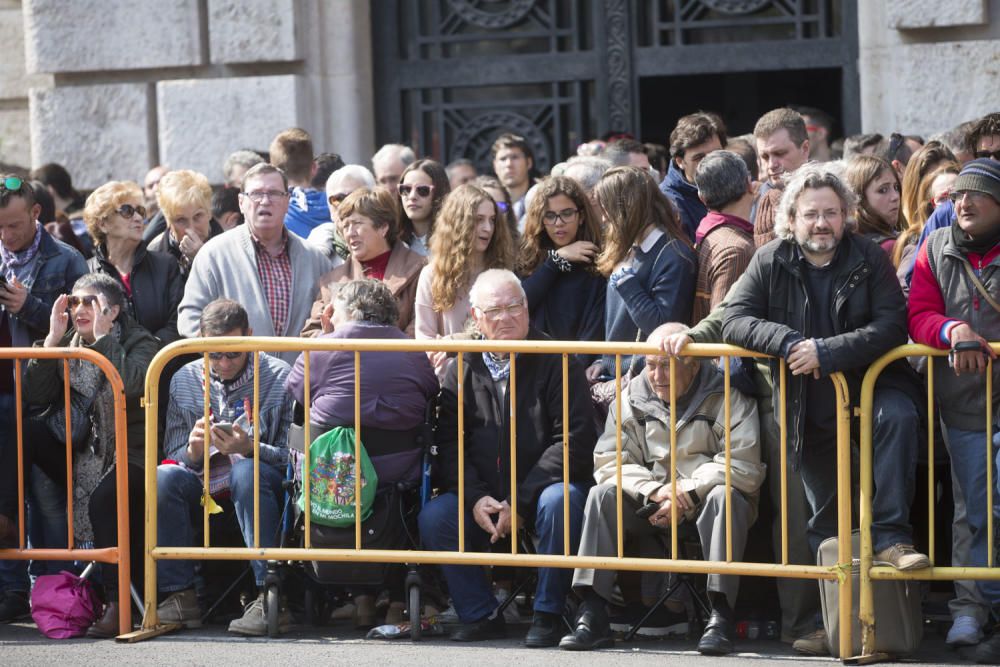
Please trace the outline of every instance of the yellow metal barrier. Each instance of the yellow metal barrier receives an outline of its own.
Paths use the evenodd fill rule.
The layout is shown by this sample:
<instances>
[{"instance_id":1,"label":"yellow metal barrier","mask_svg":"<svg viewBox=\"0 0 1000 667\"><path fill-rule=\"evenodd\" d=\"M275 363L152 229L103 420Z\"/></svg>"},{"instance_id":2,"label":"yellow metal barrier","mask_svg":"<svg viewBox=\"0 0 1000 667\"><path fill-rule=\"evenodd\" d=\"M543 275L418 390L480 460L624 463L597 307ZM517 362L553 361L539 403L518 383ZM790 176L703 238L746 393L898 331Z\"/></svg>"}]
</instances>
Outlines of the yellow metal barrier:
<instances>
[{"instance_id":1,"label":"yellow metal barrier","mask_svg":"<svg viewBox=\"0 0 1000 667\"><path fill-rule=\"evenodd\" d=\"M871 534L873 486L873 406L875 385L882 371L894 361L908 357L928 357L927 374L928 461L933 463L935 443L934 380L935 369L931 358L948 356L949 351L922 345L911 344L894 348L874 362L867 371L862 384L860 400L860 547L860 577L859 618L862 634L862 655L874 655L876 632L874 613L873 580L921 580L1000 579L1000 568L994 568L992 556L994 547L993 512L987 511L988 567L936 567L934 543L935 489L934 466L928 465L928 487L929 557L932 567L914 571L900 571L888 566L873 566L873 547ZM992 422L992 363L990 359L985 373L986 399L985 431L986 435L987 508L992 508L994 487L993 479ZM993 350L1000 352L1000 343L992 343Z\"/></svg>"},{"instance_id":2,"label":"yellow metal barrier","mask_svg":"<svg viewBox=\"0 0 1000 667\"><path fill-rule=\"evenodd\" d=\"M831 567L788 564L786 419L783 400L780 408L782 531L781 563L732 562L731 519L726 515L727 562L677 559L677 504L671 507L671 557L663 559L625 557L623 531L621 410L622 394L621 356L662 354L653 345L637 343L585 343L554 341L462 341L334 339L311 339L219 337L178 341L166 347L153 360L146 376L146 462L145 611L142 631L135 638L151 637L173 628L158 624L156 561L169 559L350 561L581 568L803 578L821 580L838 580L840 593L840 650L843 657L851 654L851 579L841 574L850 564L850 502L849 396L846 382L840 373L831 375L837 396L838 506L839 564ZM260 548L259 543L259 485L254 488L254 547L239 548L211 548L206 505L204 547L162 547L157 545L156 469L160 374L173 357L190 353L203 353L208 374L208 352L253 352L256 412L259 352L304 351L305 460L309 461L310 353L320 351L348 351L354 353L355 382L355 480L361 480L360 358L361 352L457 352L458 378L458 552L361 549L360 493L356 493L355 549L326 549L310 548L310 475L303 475L305 500L305 548ZM568 427L568 366L570 354L615 354L615 402L618 415L616 449L617 473L617 557L581 557L569 554L569 494L564 494L564 551L563 555L518 554L517 540L512 540L511 553L468 553L464 547L464 388L462 383L464 359L462 353L490 351L517 354L549 354L561 356L563 385L563 480L568 483L569 432ZM724 357L726 407L725 411L726 503L731 501L730 452L729 357L766 357L761 354L726 345L691 344L685 348L684 357ZM671 481L676 495L676 358L670 359L670 417ZM516 508L516 401L511 399L511 506ZM206 428L204 494L208 495L210 430ZM254 429L255 480L259 480L259 429ZM516 365L511 363L509 394L516 397L517 385ZM781 361L779 389L784 397L786 385L786 367ZM512 535L517 529L516 512L512 512ZM209 381L205 380L206 421Z\"/></svg>"},{"instance_id":3,"label":"yellow metal barrier","mask_svg":"<svg viewBox=\"0 0 1000 667\"><path fill-rule=\"evenodd\" d=\"M0 349L0 359L14 359L18 499L18 548L0 549L0 560L94 561L118 565L119 634L131 631L130 596L131 581L130 574L127 438L124 384L114 365L103 355L92 350L80 347L64 348L33 347ZM21 363L23 359L61 360L63 365L66 444L67 548L27 548L25 532L25 492L23 439L22 372ZM78 549L75 544L73 501L72 431L70 401L70 359L78 359L94 364L105 374L112 391L114 403L116 449L115 454L117 513L117 547Z\"/></svg>"}]
</instances>

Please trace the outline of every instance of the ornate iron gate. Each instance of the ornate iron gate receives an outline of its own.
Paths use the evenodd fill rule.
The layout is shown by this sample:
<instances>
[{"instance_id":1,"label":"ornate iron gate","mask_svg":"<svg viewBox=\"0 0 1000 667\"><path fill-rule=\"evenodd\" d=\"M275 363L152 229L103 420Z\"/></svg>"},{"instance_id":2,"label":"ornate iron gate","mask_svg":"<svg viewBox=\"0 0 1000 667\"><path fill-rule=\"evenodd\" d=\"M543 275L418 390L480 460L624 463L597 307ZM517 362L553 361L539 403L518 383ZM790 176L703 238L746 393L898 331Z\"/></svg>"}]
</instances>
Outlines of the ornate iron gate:
<instances>
[{"instance_id":1,"label":"ornate iron gate","mask_svg":"<svg viewBox=\"0 0 1000 667\"><path fill-rule=\"evenodd\" d=\"M577 144L611 130L634 131L639 127L638 82L641 77L750 71L835 68L842 70L841 115L846 132L856 132L859 126L856 7L850 0L374 0L372 14L378 142L400 141L444 162L466 156L488 171L490 145L502 130L524 135L534 148L537 167L542 171L574 152Z\"/></svg>"}]
</instances>

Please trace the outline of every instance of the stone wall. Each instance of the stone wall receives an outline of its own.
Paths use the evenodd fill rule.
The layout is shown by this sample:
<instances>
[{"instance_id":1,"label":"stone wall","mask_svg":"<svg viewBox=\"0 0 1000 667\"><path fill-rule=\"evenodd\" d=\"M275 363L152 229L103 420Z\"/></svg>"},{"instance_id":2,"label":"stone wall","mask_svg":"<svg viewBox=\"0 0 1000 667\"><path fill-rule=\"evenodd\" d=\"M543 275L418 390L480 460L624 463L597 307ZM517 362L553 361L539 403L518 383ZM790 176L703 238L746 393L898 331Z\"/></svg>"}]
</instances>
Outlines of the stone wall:
<instances>
[{"instance_id":1,"label":"stone wall","mask_svg":"<svg viewBox=\"0 0 1000 667\"><path fill-rule=\"evenodd\" d=\"M881 0L877 2L859 2L859 33L862 116L863 131L887 133L894 131L925 135L947 130L961 123L1000 109L1000 0Z\"/></svg>"},{"instance_id":2,"label":"stone wall","mask_svg":"<svg viewBox=\"0 0 1000 667\"><path fill-rule=\"evenodd\" d=\"M5 13L11 13L11 24L22 25L24 64L16 65L34 75L16 92L23 101L22 137L30 119L30 157L25 149L21 159L34 165L55 161L66 165L80 188L94 187L110 179L139 179L155 164L200 170L213 182L222 182L221 164L228 153L241 147L266 150L273 136L285 127L301 126L312 134L317 152L336 151L350 161L367 160L374 150L372 74L368 3L349 0L128 0L23 0L23 16L16 6L0 10L0 39L6 35ZM0 124L4 123L6 108L0 105ZM0 97L7 94L6 82L0 86ZM12 132L5 131L3 150Z\"/></svg>"},{"instance_id":3,"label":"stone wall","mask_svg":"<svg viewBox=\"0 0 1000 667\"><path fill-rule=\"evenodd\" d=\"M32 165L30 142L29 89L33 87L52 86L52 77L44 75L30 75L26 74L24 28L20 0L0 0L0 163L28 168Z\"/></svg>"}]
</instances>

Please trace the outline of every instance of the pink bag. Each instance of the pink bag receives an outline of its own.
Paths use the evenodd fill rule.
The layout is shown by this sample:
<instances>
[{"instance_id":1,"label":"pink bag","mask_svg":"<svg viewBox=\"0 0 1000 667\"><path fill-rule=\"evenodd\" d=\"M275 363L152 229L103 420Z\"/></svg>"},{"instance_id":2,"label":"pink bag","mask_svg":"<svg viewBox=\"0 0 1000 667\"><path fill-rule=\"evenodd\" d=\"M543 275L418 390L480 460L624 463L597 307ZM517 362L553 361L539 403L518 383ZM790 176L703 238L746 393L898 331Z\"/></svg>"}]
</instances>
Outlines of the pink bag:
<instances>
[{"instance_id":1,"label":"pink bag","mask_svg":"<svg viewBox=\"0 0 1000 667\"><path fill-rule=\"evenodd\" d=\"M66 571L57 574L38 577L31 593L31 615L38 628L46 637L54 639L63 639L83 636L98 617L101 610L101 604L90 582Z\"/></svg>"}]
</instances>

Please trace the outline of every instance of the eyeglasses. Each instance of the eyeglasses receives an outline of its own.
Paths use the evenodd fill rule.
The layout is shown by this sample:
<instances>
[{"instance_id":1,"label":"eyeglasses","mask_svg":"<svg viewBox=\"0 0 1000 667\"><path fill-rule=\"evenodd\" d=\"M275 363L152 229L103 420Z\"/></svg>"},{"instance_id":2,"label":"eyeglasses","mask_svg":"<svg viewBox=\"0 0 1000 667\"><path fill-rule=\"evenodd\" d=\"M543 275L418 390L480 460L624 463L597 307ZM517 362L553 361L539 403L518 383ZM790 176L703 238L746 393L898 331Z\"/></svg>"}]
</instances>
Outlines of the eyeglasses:
<instances>
[{"instance_id":1,"label":"eyeglasses","mask_svg":"<svg viewBox=\"0 0 1000 667\"><path fill-rule=\"evenodd\" d=\"M993 151L982 150L975 152L974 156L978 159L991 159L996 161L1000 161L1000 149Z\"/></svg>"},{"instance_id":2,"label":"eyeglasses","mask_svg":"<svg viewBox=\"0 0 1000 667\"><path fill-rule=\"evenodd\" d=\"M510 204L504 200L495 202L497 207L502 214L506 214L510 209Z\"/></svg>"},{"instance_id":3,"label":"eyeglasses","mask_svg":"<svg viewBox=\"0 0 1000 667\"><path fill-rule=\"evenodd\" d=\"M214 361L218 361L224 358L228 360L234 360L238 358L245 353L242 352L213 352L208 354L209 359Z\"/></svg>"},{"instance_id":4,"label":"eyeglasses","mask_svg":"<svg viewBox=\"0 0 1000 667\"><path fill-rule=\"evenodd\" d=\"M408 197L413 191L421 198L426 198L430 196L433 190L433 185L417 185L417 186L406 184L402 184L398 186L398 191L401 197Z\"/></svg>"},{"instance_id":5,"label":"eyeglasses","mask_svg":"<svg viewBox=\"0 0 1000 667\"><path fill-rule=\"evenodd\" d=\"M524 307L523 301L504 306L496 307L484 310L479 309L483 316L492 321L499 321L505 314L510 316L515 317L521 313Z\"/></svg>"},{"instance_id":6,"label":"eyeglasses","mask_svg":"<svg viewBox=\"0 0 1000 667\"><path fill-rule=\"evenodd\" d=\"M566 224L570 224L575 221L579 213L578 209L567 208L557 212L555 211L548 211L542 216L545 225L554 226L560 221Z\"/></svg>"},{"instance_id":7,"label":"eyeglasses","mask_svg":"<svg viewBox=\"0 0 1000 667\"><path fill-rule=\"evenodd\" d=\"M825 222L840 220L843 214L841 210L829 210L824 212L814 211L808 211L804 213L799 213L796 217L810 224L813 224L817 222L822 218Z\"/></svg>"},{"instance_id":8,"label":"eyeglasses","mask_svg":"<svg viewBox=\"0 0 1000 667\"><path fill-rule=\"evenodd\" d=\"M263 202L265 198L269 198L271 200L278 200L286 198L290 195L287 191L269 190L265 191L257 191L240 193L250 199L255 204L259 204Z\"/></svg>"},{"instance_id":9,"label":"eyeglasses","mask_svg":"<svg viewBox=\"0 0 1000 667\"><path fill-rule=\"evenodd\" d=\"M123 204L115 211L121 216L126 219L132 219L135 213L138 213L141 218L146 219L147 209L143 205L134 206L130 204Z\"/></svg>"},{"instance_id":10,"label":"eyeglasses","mask_svg":"<svg viewBox=\"0 0 1000 667\"><path fill-rule=\"evenodd\" d=\"M344 200L351 193L336 193L328 197L328 203L332 205L333 204L338 204Z\"/></svg>"},{"instance_id":11,"label":"eyeglasses","mask_svg":"<svg viewBox=\"0 0 1000 667\"><path fill-rule=\"evenodd\" d=\"M957 203L967 197L973 201L978 201L990 196L986 193L977 191L967 190L957 191L950 193L949 197L953 203Z\"/></svg>"},{"instance_id":12,"label":"eyeglasses","mask_svg":"<svg viewBox=\"0 0 1000 667\"><path fill-rule=\"evenodd\" d=\"M81 305L83 305L89 308L93 308L98 302L98 297L94 295L79 296L73 295L68 297L67 303L70 309L74 309Z\"/></svg>"},{"instance_id":13,"label":"eyeglasses","mask_svg":"<svg viewBox=\"0 0 1000 667\"><path fill-rule=\"evenodd\" d=\"M899 133L892 133L890 136L890 141L886 158L890 162L895 159L897 153L900 149L905 141L905 137Z\"/></svg>"}]
</instances>

